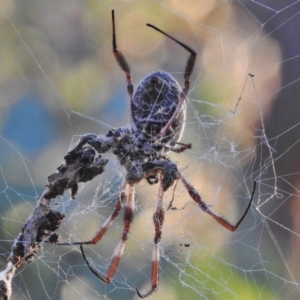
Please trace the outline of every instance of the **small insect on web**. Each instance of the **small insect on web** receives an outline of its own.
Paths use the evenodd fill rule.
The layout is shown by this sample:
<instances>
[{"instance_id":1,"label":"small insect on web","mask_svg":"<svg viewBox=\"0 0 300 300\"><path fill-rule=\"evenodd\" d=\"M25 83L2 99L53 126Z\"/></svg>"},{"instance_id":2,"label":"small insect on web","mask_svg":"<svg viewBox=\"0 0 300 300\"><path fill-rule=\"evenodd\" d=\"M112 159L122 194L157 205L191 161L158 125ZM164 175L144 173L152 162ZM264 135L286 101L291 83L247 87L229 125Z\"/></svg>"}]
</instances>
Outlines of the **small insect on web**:
<instances>
[{"instance_id":1,"label":"small insect on web","mask_svg":"<svg viewBox=\"0 0 300 300\"><path fill-rule=\"evenodd\" d=\"M82 156L82 148L87 144L99 153L111 152L116 155L121 165L126 169L127 173L124 179L119 196L116 201L115 208L113 212L108 218L94 237L87 241L68 243L55 243L59 245L79 245L84 259L88 267L99 279L108 284L112 281L118 267L129 233L133 217L133 210L135 199L135 185L145 178L149 184L159 184L156 208L153 219L155 232L152 261L151 289L147 293L143 294L136 288L137 293L140 298L146 298L159 288L159 262L160 258L159 245L161 238L164 219L164 194L175 181L181 181L191 197L201 210L207 213L224 227L231 231L235 231L244 219L252 203L255 191L256 183L255 181L250 200L244 213L238 222L234 225L221 216L212 211L202 199L200 195L181 173L175 164L166 156L168 151L179 153L191 148L191 144L178 143L184 129L186 109L185 104L185 98L189 90L190 81L197 55L193 49L151 24L146 24L174 41L190 53L186 65L184 73L184 85L183 89L169 73L162 71L157 71L149 75L139 84L135 93L133 87L130 68L124 56L117 48L114 12L112 10L112 39L113 53L119 65L126 75L127 87L130 102L131 120L131 127L121 127L115 130L111 130L104 136L91 133L83 135L76 146L65 156L66 164L72 164L79 157L83 162L93 161L95 152L86 152ZM105 234L113 221L118 215L124 205L124 225L122 237L114 252L111 263L105 276L98 273L91 265L83 250L83 245L97 244Z\"/></svg>"}]
</instances>

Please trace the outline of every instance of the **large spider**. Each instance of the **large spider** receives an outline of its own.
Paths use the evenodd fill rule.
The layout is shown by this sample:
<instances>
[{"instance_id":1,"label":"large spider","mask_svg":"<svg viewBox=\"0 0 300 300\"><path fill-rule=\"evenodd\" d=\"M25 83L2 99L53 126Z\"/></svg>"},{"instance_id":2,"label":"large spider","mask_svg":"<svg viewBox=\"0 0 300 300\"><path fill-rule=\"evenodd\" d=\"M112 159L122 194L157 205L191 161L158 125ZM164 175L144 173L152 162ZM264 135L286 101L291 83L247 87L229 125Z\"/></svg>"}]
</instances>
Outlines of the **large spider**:
<instances>
[{"instance_id":1,"label":"large spider","mask_svg":"<svg viewBox=\"0 0 300 300\"><path fill-rule=\"evenodd\" d=\"M113 212L93 238L88 241L68 243L57 243L61 245L79 245L84 259L87 265L94 274L105 283L110 283L116 272L128 237L133 217L135 185L145 178L149 184L159 183L159 189L156 209L153 217L155 232L152 265L151 290L143 294L136 288L137 293L140 298L146 298L158 289L159 279L159 243L161 239L164 216L164 193L175 181L180 180L200 209L207 213L224 227L231 231L235 231L244 219L251 205L255 190L255 182L250 201L245 212L234 226L221 216L212 211L202 199L200 195L181 173L175 164L165 156L168 151L179 153L191 147L191 144L184 144L177 142L180 138L184 127L185 119L185 98L189 89L190 79L196 60L196 52L188 46L151 24L146 24L177 43L190 53L186 65L184 76L184 88L182 89L175 79L169 74L163 71L157 71L147 76L139 85L134 95L130 68L125 58L117 48L114 13L112 9L112 37L113 53L119 65L126 75L127 89L130 101L131 117L131 126L109 131L106 136L98 135L91 133L83 135L76 147L66 155L65 159L68 165L79 158L83 163L95 160L95 153L105 153L111 150L117 157L121 165L125 167L127 173ZM106 276L100 275L90 264L83 250L83 245L96 244L100 241L113 221L118 215L124 205L124 227L121 239L114 252L112 260ZM86 144L93 148L93 151L81 151Z\"/></svg>"}]
</instances>

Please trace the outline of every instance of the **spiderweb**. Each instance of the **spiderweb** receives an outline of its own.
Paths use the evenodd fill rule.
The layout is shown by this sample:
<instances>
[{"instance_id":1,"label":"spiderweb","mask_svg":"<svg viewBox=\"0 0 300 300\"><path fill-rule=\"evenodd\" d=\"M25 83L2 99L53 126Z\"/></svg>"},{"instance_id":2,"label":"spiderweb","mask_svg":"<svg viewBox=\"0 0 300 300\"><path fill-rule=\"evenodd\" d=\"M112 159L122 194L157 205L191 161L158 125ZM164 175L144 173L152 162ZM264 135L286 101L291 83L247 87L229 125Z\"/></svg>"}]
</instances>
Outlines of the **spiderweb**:
<instances>
[{"instance_id":1,"label":"spiderweb","mask_svg":"<svg viewBox=\"0 0 300 300\"><path fill-rule=\"evenodd\" d=\"M298 36L300 1L183 1L172 0L166 1L15 1L3 0L0 5L0 93L1 97L0 124L0 250L1 269L5 268L13 243L44 190L47 179L61 165L64 156L82 134L89 132L105 134L110 130L130 123L125 77L115 61L111 49L111 9L115 8L119 49L123 52L131 67L135 87L149 73L159 69L169 72L183 85L183 72L188 54L177 45L143 24L152 23L191 46L198 54L187 105L188 113L182 142L194 144L192 149L180 154L169 155L199 192L210 208L234 223L239 219L248 204L254 181L258 183L254 202L250 211L236 232L232 233L223 228L194 204L181 184L173 185L165 195L166 214L161 244L160 286L150 299L299 299L300 291L299 254L300 250L299 195L299 107L300 49ZM152 219L159 186L141 182L137 188L135 215L129 238L117 273L109 285L102 283L88 269L77 246L59 246L43 243L32 262L19 267L12 281L13 299L136 299L135 286L143 292L149 290L151 279L151 260L154 232ZM91 238L113 210L125 172L110 153L105 172L91 182L80 185L78 194L73 201L68 192L53 201L52 206L66 215L58 231L65 241L83 241ZM105 275L123 230L122 212L98 245L84 247L92 265Z\"/></svg>"}]
</instances>

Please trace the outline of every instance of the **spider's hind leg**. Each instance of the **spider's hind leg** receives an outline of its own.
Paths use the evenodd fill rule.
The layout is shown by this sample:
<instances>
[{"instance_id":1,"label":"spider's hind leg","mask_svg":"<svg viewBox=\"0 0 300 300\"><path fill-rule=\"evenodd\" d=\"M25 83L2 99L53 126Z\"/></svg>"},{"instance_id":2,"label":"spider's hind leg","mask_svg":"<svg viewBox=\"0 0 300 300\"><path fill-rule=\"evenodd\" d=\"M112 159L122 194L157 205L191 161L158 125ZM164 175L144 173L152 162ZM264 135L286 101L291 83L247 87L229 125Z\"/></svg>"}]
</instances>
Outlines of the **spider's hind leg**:
<instances>
[{"instance_id":1,"label":"spider's hind leg","mask_svg":"<svg viewBox=\"0 0 300 300\"><path fill-rule=\"evenodd\" d=\"M172 147L174 146L165 145L165 148L170 151L177 153L181 153L188 149L191 149L193 144L189 143L188 144L184 143L177 142L175 143L181 147Z\"/></svg>"}]
</instances>

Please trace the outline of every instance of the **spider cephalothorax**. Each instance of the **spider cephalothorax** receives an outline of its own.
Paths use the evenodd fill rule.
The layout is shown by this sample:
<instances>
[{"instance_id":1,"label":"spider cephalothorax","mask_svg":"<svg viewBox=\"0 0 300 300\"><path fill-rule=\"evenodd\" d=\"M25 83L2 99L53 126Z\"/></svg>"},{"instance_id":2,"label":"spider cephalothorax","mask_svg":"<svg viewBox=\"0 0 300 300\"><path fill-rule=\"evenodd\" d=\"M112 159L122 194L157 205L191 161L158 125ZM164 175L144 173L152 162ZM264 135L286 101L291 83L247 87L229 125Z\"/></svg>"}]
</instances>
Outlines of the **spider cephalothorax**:
<instances>
[{"instance_id":1,"label":"spider cephalothorax","mask_svg":"<svg viewBox=\"0 0 300 300\"><path fill-rule=\"evenodd\" d=\"M201 198L199 194L180 172L175 164L165 156L168 151L179 153L190 148L192 144L183 144L178 142L185 124L185 98L189 89L190 79L196 60L196 52L186 45L151 24L146 24L174 41L190 53L184 73L184 85L183 89L171 75L163 71L157 71L147 76L139 85L134 95L130 67L122 54L117 48L115 29L114 11L112 11L113 45L113 53L121 68L126 73L127 89L130 101L132 125L109 131L105 136L91 133L83 135L77 145L65 157L67 165L77 160L84 162L92 162L99 160L99 153L105 153L110 151L117 156L121 165L125 167L127 173L120 191L114 210L94 237L89 241L69 243L58 243L62 245L79 245L85 261L92 272L105 283L110 283L115 274L128 238L133 216L135 185L145 178L149 184L159 183L159 188L155 213L153 218L155 232L152 263L151 290L145 294L141 294L136 288L139 297L144 298L150 295L158 288L159 258L159 244L161 237L164 218L164 193L176 180L180 180L190 196L200 209L208 214L224 227L231 231L235 231L246 215L251 205L255 190L255 182L250 200L244 213L238 222L234 225L211 210ZM120 242L115 249L110 266L105 276L98 273L90 264L83 250L83 245L99 243L112 222L118 215L122 207L124 207L124 227ZM82 151L86 149L86 145L93 147L93 151ZM103 168L108 161L103 160Z\"/></svg>"}]
</instances>

